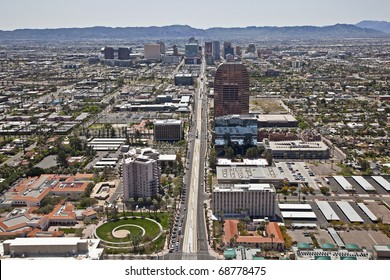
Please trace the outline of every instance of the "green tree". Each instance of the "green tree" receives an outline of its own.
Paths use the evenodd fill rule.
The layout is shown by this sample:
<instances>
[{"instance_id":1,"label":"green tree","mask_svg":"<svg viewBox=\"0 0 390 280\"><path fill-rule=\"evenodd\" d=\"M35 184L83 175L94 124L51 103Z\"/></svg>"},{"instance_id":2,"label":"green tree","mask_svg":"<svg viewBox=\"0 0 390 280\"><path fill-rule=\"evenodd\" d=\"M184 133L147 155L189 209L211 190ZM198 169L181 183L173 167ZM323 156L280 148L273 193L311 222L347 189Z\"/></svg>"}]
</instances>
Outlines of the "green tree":
<instances>
[{"instance_id":1,"label":"green tree","mask_svg":"<svg viewBox=\"0 0 390 280\"><path fill-rule=\"evenodd\" d=\"M321 188L320 186L320 190L323 195L328 195L330 190L329 187L322 186Z\"/></svg>"},{"instance_id":2,"label":"green tree","mask_svg":"<svg viewBox=\"0 0 390 280\"><path fill-rule=\"evenodd\" d=\"M157 218L157 211L159 203L156 199L154 199L152 200L153 208L155 209L153 209L155 213L155 218ZM163 199L159 200L162 201L162 200Z\"/></svg>"},{"instance_id":3,"label":"green tree","mask_svg":"<svg viewBox=\"0 0 390 280\"><path fill-rule=\"evenodd\" d=\"M132 216L134 216L134 204L135 200L132 196L129 200L131 211L132 209Z\"/></svg>"},{"instance_id":4,"label":"green tree","mask_svg":"<svg viewBox=\"0 0 390 280\"><path fill-rule=\"evenodd\" d=\"M245 156L248 158L253 159L259 157L258 150L256 147L251 147L247 149L246 152Z\"/></svg>"},{"instance_id":5,"label":"green tree","mask_svg":"<svg viewBox=\"0 0 390 280\"><path fill-rule=\"evenodd\" d=\"M234 150L231 146L225 145L224 147L225 157L229 159L233 159L234 157Z\"/></svg>"},{"instance_id":6,"label":"green tree","mask_svg":"<svg viewBox=\"0 0 390 280\"><path fill-rule=\"evenodd\" d=\"M210 150L209 157L209 167L214 171L216 170L217 158L216 150L214 148Z\"/></svg>"},{"instance_id":7,"label":"green tree","mask_svg":"<svg viewBox=\"0 0 390 280\"><path fill-rule=\"evenodd\" d=\"M143 204L144 200L141 196L139 199L138 197L138 202L139 204ZM143 216L142 208L140 205L139 208L141 212L141 216Z\"/></svg>"},{"instance_id":8,"label":"green tree","mask_svg":"<svg viewBox=\"0 0 390 280\"><path fill-rule=\"evenodd\" d=\"M57 157L57 163L61 166L66 168L67 166L68 168L67 156L64 150L62 149L61 148L58 152Z\"/></svg>"},{"instance_id":9,"label":"green tree","mask_svg":"<svg viewBox=\"0 0 390 280\"><path fill-rule=\"evenodd\" d=\"M148 203L148 207L149 217L150 215L151 201L152 201L151 197L147 197L146 199L147 205Z\"/></svg>"}]
</instances>

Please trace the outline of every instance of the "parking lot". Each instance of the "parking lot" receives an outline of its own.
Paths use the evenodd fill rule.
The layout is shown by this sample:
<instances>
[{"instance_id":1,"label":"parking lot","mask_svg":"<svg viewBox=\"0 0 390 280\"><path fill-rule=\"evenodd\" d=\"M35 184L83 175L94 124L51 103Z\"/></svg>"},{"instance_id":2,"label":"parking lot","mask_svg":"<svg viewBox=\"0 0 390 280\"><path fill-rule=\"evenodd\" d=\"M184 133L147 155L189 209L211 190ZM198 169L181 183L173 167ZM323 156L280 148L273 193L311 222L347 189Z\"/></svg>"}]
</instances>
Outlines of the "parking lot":
<instances>
[{"instance_id":1,"label":"parking lot","mask_svg":"<svg viewBox=\"0 0 390 280\"><path fill-rule=\"evenodd\" d=\"M376 217L382 219L382 222L386 224L390 224L390 210L385 207L384 205L379 202L375 201L370 201L372 202L365 202L367 207L371 210Z\"/></svg>"},{"instance_id":2,"label":"parking lot","mask_svg":"<svg viewBox=\"0 0 390 280\"><path fill-rule=\"evenodd\" d=\"M365 179L375 188L375 192L370 193L366 191L351 177L345 177L348 182L354 187L357 194L363 194L367 195L374 194L387 195L388 193L385 189L380 186L376 181L371 178L371 176L364 176ZM333 177L327 177L328 181L329 179L329 183L328 185L333 192L337 192L339 194L347 194L347 193L337 182Z\"/></svg>"},{"instance_id":3,"label":"parking lot","mask_svg":"<svg viewBox=\"0 0 390 280\"><path fill-rule=\"evenodd\" d=\"M320 180L315 176L314 172L310 169L305 162L293 162L289 161L291 162L279 162L275 163L276 167L278 168L285 178L286 178L292 183L307 183L309 187L311 187L316 190L320 189L319 188L316 182Z\"/></svg>"},{"instance_id":4,"label":"parking lot","mask_svg":"<svg viewBox=\"0 0 390 280\"><path fill-rule=\"evenodd\" d=\"M368 249L371 250L373 249L373 245L385 245L390 244L390 239L383 233L379 231L367 230L351 230L348 232L349 231L344 231L338 232L345 244L352 243L354 243L363 248L363 247Z\"/></svg>"}]
</instances>

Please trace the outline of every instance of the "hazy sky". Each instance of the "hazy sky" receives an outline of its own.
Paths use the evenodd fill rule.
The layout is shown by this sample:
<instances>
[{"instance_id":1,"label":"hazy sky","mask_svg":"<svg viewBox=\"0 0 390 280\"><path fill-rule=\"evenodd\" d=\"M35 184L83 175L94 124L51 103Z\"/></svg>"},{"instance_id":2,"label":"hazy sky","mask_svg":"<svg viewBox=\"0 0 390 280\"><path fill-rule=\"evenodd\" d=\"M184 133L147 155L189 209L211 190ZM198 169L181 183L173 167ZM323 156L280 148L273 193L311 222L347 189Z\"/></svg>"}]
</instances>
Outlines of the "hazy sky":
<instances>
[{"instance_id":1,"label":"hazy sky","mask_svg":"<svg viewBox=\"0 0 390 280\"><path fill-rule=\"evenodd\" d=\"M11 30L21 28L48 28L71 27L108 26L117 27L186 24L193 27L204 28L219 26L227 27L264 26L313 25L321 26L339 23L349 23L354 24L362 20L383 20L390 21L390 0L384 0L135 0L24 0L1 0L0 7L0 30Z\"/></svg>"}]
</instances>

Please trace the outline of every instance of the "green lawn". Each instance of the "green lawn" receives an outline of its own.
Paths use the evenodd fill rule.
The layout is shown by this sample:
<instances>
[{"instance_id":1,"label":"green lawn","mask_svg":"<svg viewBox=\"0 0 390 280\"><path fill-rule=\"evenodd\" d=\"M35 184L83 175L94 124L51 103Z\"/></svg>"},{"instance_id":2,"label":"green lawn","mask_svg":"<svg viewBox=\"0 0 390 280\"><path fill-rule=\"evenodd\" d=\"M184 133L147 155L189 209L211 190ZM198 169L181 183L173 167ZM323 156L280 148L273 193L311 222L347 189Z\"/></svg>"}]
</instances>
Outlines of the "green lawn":
<instances>
[{"instance_id":1,"label":"green lawn","mask_svg":"<svg viewBox=\"0 0 390 280\"><path fill-rule=\"evenodd\" d=\"M121 225L133 224L141 226L145 230L145 234L143 237L143 241L148 235L152 239L156 237L159 232L159 228L157 224L151 221L145 219L135 218L128 218L126 219L121 219L117 221L108 222L98 227L96 231L97 236L103 240L111 242L123 242L128 240L122 240L128 238L115 238L112 234L112 230L117 227ZM119 228L122 229L128 229L131 233L137 230L141 233L141 230L135 227L130 226L125 228Z\"/></svg>"},{"instance_id":2,"label":"green lawn","mask_svg":"<svg viewBox=\"0 0 390 280\"><path fill-rule=\"evenodd\" d=\"M160 223L163 228L164 229L168 229L169 225L169 213L165 212L158 212L157 214L157 219L153 211L150 212L150 216L147 209L145 211L143 214L144 217L149 218L155 220L159 223ZM126 212L126 216L127 218L131 218L132 216L132 212ZM141 213L137 212L134 212L134 216L139 217L141 216ZM120 216L123 216L123 213L121 213Z\"/></svg>"},{"instance_id":3,"label":"green lawn","mask_svg":"<svg viewBox=\"0 0 390 280\"><path fill-rule=\"evenodd\" d=\"M66 234L74 234L76 232L76 228L59 228L59 231L62 231Z\"/></svg>"}]
</instances>

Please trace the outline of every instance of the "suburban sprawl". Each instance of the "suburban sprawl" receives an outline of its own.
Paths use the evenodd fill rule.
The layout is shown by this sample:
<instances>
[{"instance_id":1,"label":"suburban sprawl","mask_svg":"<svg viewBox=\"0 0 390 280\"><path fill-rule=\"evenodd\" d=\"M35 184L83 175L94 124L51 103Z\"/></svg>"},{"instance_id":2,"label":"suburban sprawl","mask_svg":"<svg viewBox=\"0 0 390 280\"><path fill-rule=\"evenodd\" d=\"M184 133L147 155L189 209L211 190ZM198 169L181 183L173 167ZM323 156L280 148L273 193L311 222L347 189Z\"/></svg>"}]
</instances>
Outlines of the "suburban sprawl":
<instances>
[{"instance_id":1,"label":"suburban sprawl","mask_svg":"<svg viewBox=\"0 0 390 280\"><path fill-rule=\"evenodd\" d=\"M240 36L228 37L195 36L114 39L0 39L0 258L53 259L145 259L186 260L230 259L243 260L367 260L390 259L390 37L358 38L271 39Z\"/></svg>"}]
</instances>

